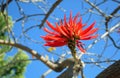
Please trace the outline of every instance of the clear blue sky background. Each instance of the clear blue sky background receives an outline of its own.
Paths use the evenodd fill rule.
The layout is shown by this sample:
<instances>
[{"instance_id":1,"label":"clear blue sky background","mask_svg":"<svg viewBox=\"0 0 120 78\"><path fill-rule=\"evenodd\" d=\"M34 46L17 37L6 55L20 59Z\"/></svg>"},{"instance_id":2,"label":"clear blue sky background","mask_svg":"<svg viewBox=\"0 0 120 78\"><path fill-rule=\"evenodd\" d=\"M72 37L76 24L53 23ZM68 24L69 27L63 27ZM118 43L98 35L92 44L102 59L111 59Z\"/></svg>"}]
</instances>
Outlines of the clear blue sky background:
<instances>
[{"instance_id":1,"label":"clear blue sky background","mask_svg":"<svg viewBox=\"0 0 120 78\"><path fill-rule=\"evenodd\" d=\"M93 12L98 13L96 14L91 14L90 12L84 15L81 14L85 13L86 10L92 6L88 6L90 5L86 3L82 0L65 0L61 2L58 8L56 8L48 19L48 20L54 24L54 22L58 22L58 20L55 20L53 17L55 16L56 18L63 19L65 13L68 18L71 10L73 14L74 15L79 12L82 16L83 22L83 23L87 23L87 25L89 25L95 21L96 21L96 26L94 26L99 28L99 29L98 33L100 37L104 32L104 28L105 30L104 23L104 17L103 19L100 15L96 15L99 14L96 10L93 10ZM16 38L18 38L20 43L25 45L37 51L42 55L46 55L47 54L50 58L50 59L54 58L54 60L57 60L58 56L57 56L53 54L53 55L45 51L43 47L42 47L44 42L40 37L40 35L45 35L44 31L43 30L38 28L38 27L35 28L26 33L28 35L33 39L37 41L41 42L41 44L36 44L25 38L26 37L22 35L22 36L23 37L19 38L22 33L22 21L18 21L20 22L15 23L13 29L14 33ZM25 78L40 78L41 75L49 69L47 66L38 60L34 61L30 61L32 62L27 66L25 74ZM103 70L97 66L93 64L86 64L85 68L84 69L84 73L86 77L87 78L95 78L95 76ZM22 7L23 11L26 15L37 13L44 13L43 11L31 3L25 3L19 2L20 6ZM98 7L103 10L105 13L109 15L118 5L118 4L113 2L110 0ZM14 21L19 18L22 17L20 13L19 15L19 11L15 2L12 2L9 7L8 10L9 15L12 16L13 20ZM41 20L45 17L43 16L35 16L37 17L26 19L25 22L27 23L24 23L24 30L30 27L31 26L36 25L41 23ZM105 44L105 40L101 40L90 49L86 52L93 52L91 53L101 54L102 51ZM106 58L108 58L113 55L116 49L112 46L111 46L106 49L104 54L102 58L102 60ZM52 72L45 77L47 78L54 78L60 74L61 73L54 72L54 71ZM98 59L97 56L92 56L84 55L82 58L83 60L88 61L90 60L87 58L92 58L96 60ZM62 49L60 48L56 48L56 53L60 54L64 53L63 48L66 49L66 47L62 47ZM85 48L86 47L95 40L91 40L89 41L83 41L83 43L85 44ZM11 55L12 55L16 53L16 48L15 48L8 54ZM114 21L109 24L109 27L113 26L119 19ZM43 5L47 5L48 10L50 7L49 5L41 3L36 3L39 4L41 6L46 7ZM117 39L117 38L119 35L114 32L114 39L118 40ZM51 4L53 4L55 0L49 0L47 1ZM118 55L120 54L119 52L113 59L118 59L119 57ZM64 8L63 9L66 11L64 13L63 10L60 10L59 7ZM98 3L99 3L103 0L95 0L99 2L95 2ZM102 66L107 66L107 64L102 64ZM30 57L31 59L31 56L32 55L28 54ZM93 0L89 0L93 2L95 1ZM110 44L111 44L110 40L109 43ZM45 26L47 26L46 23ZM112 49L112 53L111 51ZM99 37L98 38L99 40ZM68 49L67 50L68 52Z\"/></svg>"}]
</instances>

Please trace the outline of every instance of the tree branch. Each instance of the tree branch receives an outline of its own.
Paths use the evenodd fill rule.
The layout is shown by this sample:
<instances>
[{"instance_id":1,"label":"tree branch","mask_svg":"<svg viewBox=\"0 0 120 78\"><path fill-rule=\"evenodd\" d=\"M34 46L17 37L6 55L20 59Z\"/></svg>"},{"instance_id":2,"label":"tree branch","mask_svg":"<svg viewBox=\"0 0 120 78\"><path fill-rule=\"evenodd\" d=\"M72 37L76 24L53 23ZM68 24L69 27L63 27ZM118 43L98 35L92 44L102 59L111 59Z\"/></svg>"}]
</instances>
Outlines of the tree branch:
<instances>
[{"instance_id":1,"label":"tree branch","mask_svg":"<svg viewBox=\"0 0 120 78\"><path fill-rule=\"evenodd\" d=\"M28 47L18 43L11 42L5 41L0 39L0 44L12 46L23 50L31 54L39 60L41 61L46 65L53 70L57 72L61 72L62 70L68 66L68 67L72 64L74 63L74 59L72 58L67 59L60 63L54 63L52 62L48 59L47 59L41 55L40 54L39 55L37 51L36 53L36 51L31 49Z\"/></svg>"},{"instance_id":2,"label":"tree branch","mask_svg":"<svg viewBox=\"0 0 120 78\"><path fill-rule=\"evenodd\" d=\"M25 18L36 16L41 16L46 14L33 14L31 15L27 15L19 18L14 22L17 22L23 20Z\"/></svg>"},{"instance_id":3,"label":"tree branch","mask_svg":"<svg viewBox=\"0 0 120 78\"><path fill-rule=\"evenodd\" d=\"M110 15L105 18L106 22L105 23L106 29L106 33L108 30L108 24L109 22L113 17L120 9L120 5L118 5L118 6ZM120 49L120 45L119 47L114 40L110 35L109 33L108 36L110 40L111 40L113 44L116 48Z\"/></svg>"},{"instance_id":4,"label":"tree branch","mask_svg":"<svg viewBox=\"0 0 120 78\"><path fill-rule=\"evenodd\" d=\"M96 40L91 44L87 47L87 51L89 49L101 39L103 39L105 37L114 30L120 26L120 22L119 22L114 26L112 27L106 32L101 36L99 40L98 39Z\"/></svg>"},{"instance_id":5,"label":"tree branch","mask_svg":"<svg viewBox=\"0 0 120 78\"><path fill-rule=\"evenodd\" d=\"M1 6L1 12L4 12L5 8L7 7L10 2L12 2L12 0L7 0L6 3Z\"/></svg>"},{"instance_id":6,"label":"tree branch","mask_svg":"<svg viewBox=\"0 0 120 78\"><path fill-rule=\"evenodd\" d=\"M111 65L99 74L95 77L97 78L120 78L120 69L119 71L120 67L120 60L117 61Z\"/></svg>"},{"instance_id":7,"label":"tree branch","mask_svg":"<svg viewBox=\"0 0 120 78\"><path fill-rule=\"evenodd\" d=\"M114 46L115 47L119 49L120 49L120 46L117 45L113 38L109 35L108 36L109 38L112 42Z\"/></svg>"},{"instance_id":8,"label":"tree branch","mask_svg":"<svg viewBox=\"0 0 120 78\"><path fill-rule=\"evenodd\" d=\"M30 53L31 54L44 63L49 67L52 69L54 69L56 66L57 65L53 63L48 60L44 57L39 54L35 51L21 44L16 43L12 42L4 41L5 40L0 40L0 44L6 45L13 46L15 47L23 50Z\"/></svg>"},{"instance_id":9,"label":"tree branch","mask_svg":"<svg viewBox=\"0 0 120 78\"><path fill-rule=\"evenodd\" d=\"M57 0L50 9L47 13L44 19L43 19L41 24L40 25L40 29L42 27L49 16L54 10L57 6L58 5L63 1L61 0Z\"/></svg>"},{"instance_id":10,"label":"tree branch","mask_svg":"<svg viewBox=\"0 0 120 78\"><path fill-rule=\"evenodd\" d=\"M86 2L91 6L97 10L102 16L106 17L106 14L100 9L98 7L88 0L83 0Z\"/></svg>"},{"instance_id":11,"label":"tree branch","mask_svg":"<svg viewBox=\"0 0 120 78\"><path fill-rule=\"evenodd\" d=\"M110 15L105 18L106 22L105 21L106 28L108 28L108 24L109 22L112 18L120 9L120 5L118 5L118 6Z\"/></svg>"}]
</instances>

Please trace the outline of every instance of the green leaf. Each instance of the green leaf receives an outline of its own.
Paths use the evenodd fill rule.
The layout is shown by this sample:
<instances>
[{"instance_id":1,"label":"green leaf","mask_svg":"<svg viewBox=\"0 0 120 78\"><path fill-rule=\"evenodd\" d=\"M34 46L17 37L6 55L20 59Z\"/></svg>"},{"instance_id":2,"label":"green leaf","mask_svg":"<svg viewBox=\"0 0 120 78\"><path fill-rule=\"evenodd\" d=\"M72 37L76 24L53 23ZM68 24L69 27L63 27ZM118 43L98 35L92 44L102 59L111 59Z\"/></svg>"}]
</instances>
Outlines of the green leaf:
<instances>
[{"instance_id":1,"label":"green leaf","mask_svg":"<svg viewBox=\"0 0 120 78\"><path fill-rule=\"evenodd\" d=\"M22 50L18 50L18 51L14 56L10 57L8 57L5 59L6 54L4 52L4 54L0 56L0 78L24 78L24 74L26 67L30 62L28 59L29 58L27 54L23 51Z\"/></svg>"}]
</instances>

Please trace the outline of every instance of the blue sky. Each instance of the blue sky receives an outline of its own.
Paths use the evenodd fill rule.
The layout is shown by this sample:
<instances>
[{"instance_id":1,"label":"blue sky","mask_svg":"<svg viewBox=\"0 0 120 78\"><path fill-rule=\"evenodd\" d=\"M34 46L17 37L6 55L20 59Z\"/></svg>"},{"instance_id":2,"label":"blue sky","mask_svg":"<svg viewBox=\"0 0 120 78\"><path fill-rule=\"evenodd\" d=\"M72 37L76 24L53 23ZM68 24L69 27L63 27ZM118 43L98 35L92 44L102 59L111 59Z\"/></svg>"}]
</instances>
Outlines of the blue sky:
<instances>
[{"instance_id":1,"label":"blue sky","mask_svg":"<svg viewBox=\"0 0 120 78\"><path fill-rule=\"evenodd\" d=\"M100 36L96 39L100 39L100 37L105 31L105 27L104 23L105 21L103 17L94 9L91 11L95 13L93 14L90 13L92 12L86 12L88 13L84 14L91 6L88 4L83 0L65 0L60 3L60 4L53 12L49 17L47 20L54 24L54 22L60 22L57 20L62 19L63 19L65 13L68 18L71 10L73 14L73 16L79 12L81 15L83 23L87 23L87 27L88 26L94 22L95 20L96 22L96 23L95 27L99 28L99 31L97 32L99 35ZM38 53L45 56L46 55L47 55L51 58L50 59L54 58L54 60L56 60L60 57L53 54L47 52L43 47L44 42L40 37L41 35L45 35L46 34L43 30L36 27L32 29L25 33L30 37L30 38L34 40L39 42L40 44L33 43L33 42L28 39L22 34L22 29L23 31L32 26L34 26L39 25L44 17L43 15L40 16L31 17L27 19L26 19L23 21L15 22L13 29L14 34L21 44L25 45L37 51L38 51ZM12 17L13 21L17 20L19 18L23 16L21 14L25 15L36 14L43 14L44 12L43 10L39 8L40 6L46 9L46 13L48 11L50 7L54 2L54 0L48 0L48 1L47 5L46 3L27 3L19 2L19 4L22 8L24 10L19 12L19 10L15 2L12 2L9 6L8 10L8 14ZM41 75L49 69L47 66L40 61L38 60L34 61L30 61L32 62L27 66L25 74L25 78L40 78ZM84 69L84 73L86 77L87 78L95 78L95 76L103 70L103 69L93 64L86 64L85 68ZM105 3L99 6L100 9L108 15L118 6L118 4L110 0ZM106 44L106 39L102 39L104 40L101 40L86 52L94 53L97 55L101 54L104 48L105 42ZM113 46L108 46L104 53L102 58L100 59L104 60L111 57L114 53L116 50L117 49ZM83 55L82 60L85 61L90 61L89 59L93 58L94 60L98 60L98 57L94 55ZM63 49L65 49L69 52L68 48L64 47L58 47L60 48L56 48L55 53L60 54L60 55L64 53ZM47 78L54 78L60 74L61 73L54 72L54 71L52 72L45 77ZM109 28L110 28L117 23L118 20L119 22L119 18L115 18L115 20L111 20L111 21L109 24ZM85 45L86 48L88 48L86 47L94 41L95 40L91 40L87 41L82 41ZM115 40L118 40L118 37L120 34L113 32L111 35L113 36ZM117 53L112 59L118 59L120 54L119 49ZM15 47L10 54L14 54L16 50ZM102 0L97 0L96 4L102 2ZM101 64L101 66L107 66L110 64ZM112 44L109 40L108 43L109 45ZM94 3L94 0L90 0L90 1ZM28 53L27 53L30 57L31 59L31 55ZM39 6L37 8L37 5L41 5ZM45 26L46 27L47 27L46 23ZM23 35L22 36L22 37L19 36ZM119 12L120 14L120 11ZM23 23L24 22L26 23Z\"/></svg>"}]
</instances>

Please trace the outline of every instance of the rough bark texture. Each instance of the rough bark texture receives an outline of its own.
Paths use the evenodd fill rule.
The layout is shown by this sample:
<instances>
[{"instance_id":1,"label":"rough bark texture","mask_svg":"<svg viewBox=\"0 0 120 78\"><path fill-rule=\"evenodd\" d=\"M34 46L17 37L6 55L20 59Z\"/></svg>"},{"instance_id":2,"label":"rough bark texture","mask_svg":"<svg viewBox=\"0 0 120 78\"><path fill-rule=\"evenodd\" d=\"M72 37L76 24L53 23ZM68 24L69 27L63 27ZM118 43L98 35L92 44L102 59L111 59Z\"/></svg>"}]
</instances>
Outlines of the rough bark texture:
<instances>
[{"instance_id":1,"label":"rough bark texture","mask_svg":"<svg viewBox=\"0 0 120 78\"><path fill-rule=\"evenodd\" d=\"M72 78L73 76L73 66L75 65L72 65L61 74L56 78Z\"/></svg>"},{"instance_id":2,"label":"rough bark texture","mask_svg":"<svg viewBox=\"0 0 120 78\"><path fill-rule=\"evenodd\" d=\"M46 65L53 70L57 72L60 72L68 66L69 66L74 63L74 59L73 58L69 58L60 63L54 63L52 62L48 59L47 59L43 56L39 54L38 53L38 52L28 47L18 43L7 41L1 40L0 38L0 44L12 46L23 50L29 53L33 56L37 58L37 59L41 61Z\"/></svg>"},{"instance_id":3,"label":"rough bark texture","mask_svg":"<svg viewBox=\"0 0 120 78\"><path fill-rule=\"evenodd\" d=\"M102 72L98 75L97 76L96 78L120 78L120 60L116 62L107 68Z\"/></svg>"}]
</instances>

